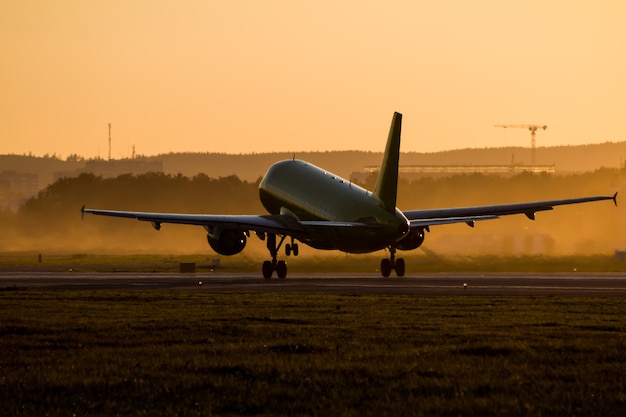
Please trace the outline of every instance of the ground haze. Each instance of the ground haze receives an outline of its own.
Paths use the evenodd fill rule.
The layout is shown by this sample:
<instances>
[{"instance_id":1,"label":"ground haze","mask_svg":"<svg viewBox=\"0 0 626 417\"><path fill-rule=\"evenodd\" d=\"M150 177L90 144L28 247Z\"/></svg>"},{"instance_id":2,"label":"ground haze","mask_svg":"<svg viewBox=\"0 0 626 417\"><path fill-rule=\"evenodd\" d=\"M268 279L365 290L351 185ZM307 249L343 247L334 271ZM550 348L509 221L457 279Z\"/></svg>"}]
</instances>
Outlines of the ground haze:
<instances>
[{"instance_id":1,"label":"ground haze","mask_svg":"<svg viewBox=\"0 0 626 417\"><path fill-rule=\"evenodd\" d=\"M148 223L125 219L113 219L88 216L81 222L80 208L86 204L89 208L190 213L233 214L266 214L258 199L258 181L244 181L235 176L212 178L202 174L193 177L152 173L135 176L126 175L115 178L103 178L88 174L73 178L64 178L52 184L14 213L6 211L0 213L0 252L75 253L212 253L206 242L205 231L200 227L165 224L158 233ZM537 213L537 221L530 221L523 215L509 216L499 220L477 222L474 229L463 224L432 227L426 238L422 249L438 255L568 255L611 254L626 247L626 212L608 201L556 208L552 211ZM436 178L400 179L397 205L402 209L420 209L508 203L611 194L622 189L623 170L603 169L589 173L564 176L524 173L510 177L504 177L476 174ZM244 253L268 254L263 243L252 234ZM302 256L324 253L302 246ZM372 175L363 185L371 190L376 179Z\"/></svg>"}]
</instances>

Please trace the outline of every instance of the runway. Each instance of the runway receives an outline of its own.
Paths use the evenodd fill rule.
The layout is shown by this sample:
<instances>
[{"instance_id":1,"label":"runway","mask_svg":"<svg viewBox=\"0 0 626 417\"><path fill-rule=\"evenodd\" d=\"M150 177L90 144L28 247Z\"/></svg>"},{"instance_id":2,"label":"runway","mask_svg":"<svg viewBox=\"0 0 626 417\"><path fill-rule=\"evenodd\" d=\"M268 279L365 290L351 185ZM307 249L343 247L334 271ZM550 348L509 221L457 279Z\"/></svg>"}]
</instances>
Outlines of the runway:
<instances>
[{"instance_id":1,"label":"runway","mask_svg":"<svg viewBox=\"0 0 626 417\"><path fill-rule=\"evenodd\" d=\"M293 274L283 280L276 279L266 280L256 274L198 273L106 273L15 271L11 272L1 271L0 276L0 290L5 291L23 288L56 289L81 289L85 290L114 289L130 290L134 289L187 290L222 292L302 292L360 294L472 295L548 295L622 297L626 296L626 276L617 274L592 274L582 273L560 274L504 274L500 273L486 274L417 274L401 278L382 278L372 274Z\"/></svg>"}]
</instances>

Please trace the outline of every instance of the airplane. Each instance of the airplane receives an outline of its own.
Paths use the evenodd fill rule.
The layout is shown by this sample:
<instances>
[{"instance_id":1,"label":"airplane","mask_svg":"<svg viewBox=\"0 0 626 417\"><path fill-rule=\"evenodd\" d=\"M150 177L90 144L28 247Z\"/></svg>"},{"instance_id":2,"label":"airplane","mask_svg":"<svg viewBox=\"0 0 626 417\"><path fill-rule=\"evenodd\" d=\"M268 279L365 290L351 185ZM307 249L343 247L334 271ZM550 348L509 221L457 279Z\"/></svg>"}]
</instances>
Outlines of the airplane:
<instances>
[{"instance_id":1,"label":"airplane","mask_svg":"<svg viewBox=\"0 0 626 417\"><path fill-rule=\"evenodd\" d=\"M380 262L380 271L383 277L389 277L393 270L399 278L405 275L405 263L403 258L396 258L396 252L416 249L421 246L431 226L460 223L474 227L475 222L496 219L504 215L522 214L534 221L536 212L550 210L557 206L607 200L612 200L617 206L617 192L611 196L599 196L497 205L401 211L396 205L402 114L394 112L383 157L374 190L370 191L308 162L294 158L277 162L270 167L259 184L260 201L269 214L265 215L227 215L160 213L91 209L83 206L81 212L95 215L130 218L151 223L155 230L160 230L162 223L194 225L206 228L208 244L216 253L226 256L238 254L244 249L252 231L265 242L272 260L263 261L262 272L264 279L271 279L275 271L280 280L287 277L287 266L285 260L278 260L278 253L284 242L286 256L299 254L298 241L316 249L341 251L349 253L368 253L386 249L391 254Z\"/></svg>"}]
</instances>

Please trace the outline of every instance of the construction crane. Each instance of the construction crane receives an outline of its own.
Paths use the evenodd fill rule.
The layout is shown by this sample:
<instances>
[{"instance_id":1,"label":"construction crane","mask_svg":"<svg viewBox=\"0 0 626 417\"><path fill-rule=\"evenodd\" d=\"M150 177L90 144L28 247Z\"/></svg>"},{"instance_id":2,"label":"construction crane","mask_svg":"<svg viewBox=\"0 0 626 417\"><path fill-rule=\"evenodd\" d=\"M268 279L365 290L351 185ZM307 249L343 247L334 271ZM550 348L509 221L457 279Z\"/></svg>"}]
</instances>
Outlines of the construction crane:
<instances>
[{"instance_id":1,"label":"construction crane","mask_svg":"<svg viewBox=\"0 0 626 417\"><path fill-rule=\"evenodd\" d=\"M540 129L546 130L548 125L536 125L514 124L507 124L505 125L495 125L495 127L506 128L521 128L528 129L531 134L531 157L532 165L535 165L535 161L536 143L535 135L537 130Z\"/></svg>"}]
</instances>

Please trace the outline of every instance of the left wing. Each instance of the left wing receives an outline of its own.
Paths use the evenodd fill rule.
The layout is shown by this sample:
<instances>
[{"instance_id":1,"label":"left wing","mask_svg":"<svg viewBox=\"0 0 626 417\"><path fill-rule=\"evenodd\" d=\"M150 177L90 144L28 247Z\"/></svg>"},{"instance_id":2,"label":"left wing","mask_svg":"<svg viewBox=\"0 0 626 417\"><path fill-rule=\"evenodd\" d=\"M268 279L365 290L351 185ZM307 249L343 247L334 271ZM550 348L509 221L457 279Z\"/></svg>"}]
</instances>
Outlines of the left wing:
<instances>
[{"instance_id":1,"label":"left wing","mask_svg":"<svg viewBox=\"0 0 626 417\"><path fill-rule=\"evenodd\" d=\"M206 228L210 227L221 226L245 232L252 231L263 233L288 234L295 237L304 236L306 233L305 229L294 219L287 215L267 215L263 216L247 215L212 215L194 214L160 213L108 210L88 209L83 206L80 212L84 215L86 213L97 215L113 217L132 218L142 221L150 222L155 229L159 230L162 223L182 224L202 226Z\"/></svg>"},{"instance_id":2,"label":"left wing","mask_svg":"<svg viewBox=\"0 0 626 417\"><path fill-rule=\"evenodd\" d=\"M475 221L495 219L505 215L520 214L525 214L529 219L534 220L536 212L551 210L556 206L575 204L597 201L608 200L612 200L617 206L617 192L611 196L599 196L557 200L553 200L524 203L456 208L452 208L404 211L403 213L410 222L412 228L426 228L432 225L459 223L466 223L473 227Z\"/></svg>"}]
</instances>

